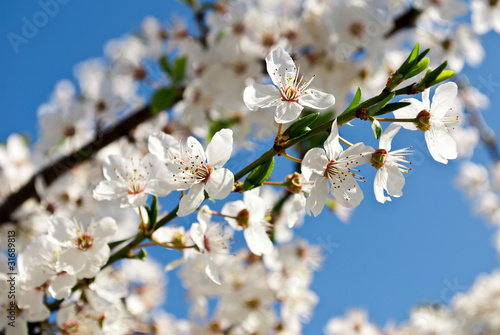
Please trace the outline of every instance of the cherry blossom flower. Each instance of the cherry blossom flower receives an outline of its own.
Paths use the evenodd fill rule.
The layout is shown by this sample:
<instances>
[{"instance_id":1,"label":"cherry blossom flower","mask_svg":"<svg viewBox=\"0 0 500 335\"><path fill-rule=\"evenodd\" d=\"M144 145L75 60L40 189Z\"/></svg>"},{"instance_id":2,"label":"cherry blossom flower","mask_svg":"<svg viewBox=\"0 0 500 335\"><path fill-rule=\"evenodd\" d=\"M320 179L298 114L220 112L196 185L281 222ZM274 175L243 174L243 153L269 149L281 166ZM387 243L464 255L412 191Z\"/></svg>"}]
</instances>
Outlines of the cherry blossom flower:
<instances>
[{"instance_id":1,"label":"cherry blossom flower","mask_svg":"<svg viewBox=\"0 0 500 335\"><path fill-rule=\"evenodd\" d=\"M350 170L359 165L366 163L370 160L373 148L366 146L362 143L358 143L353 145L344 151L339 142L339 137L336 119L332 124L331 132L324 144L324 149L318 148L313 148L306 153L302 162L302 173L306 180L315 182L306 201L306 210L309 215L312 213L316 216L320 214L324 206L330 192L341 205L347 207L357 207L363 198L363 194L356 181L365 179Z\"/></svg>"},{"instance_id":2,"label":"cherry blossom flower","mask_svg":"<svg viewBox=\"0 0 500 335\"><path fill-rule=\"evenodd\" d=\"M98 221L93 220L87 224L83 224L79 222L62 217L51 217L49 228L49 236L62 246L63 250L60 253L59 258L61 270L66 271L67 273L76 275L78 279L85 278L90 278L96 275L109 258L110 253L110 249L107 243L111 240L117 229L116 221L110 217L103 218Z\"/></svg>"},{"instance_id":3,"label":"cherry blossom flower","mask_svg":"<svg viewBox=\"0 0 500 335\"><path fill-rule=\"evenodd\" d=\"M203 255L205 267L205 272L210 279L217 284L221 285L220 274L214 259L215 255L228 254L229 245L232 235L232 230L225 229L221 224L213 224L210 222L211 218L211 214L208 206L203 206L198 213L198 223L193 223L190 230L191 237L200 251Z\"/></svg>"},{"instance_id":4,"label":"cherry blossom flower","mask_svg":"<svg viewBox=\"0 0 500 335\"><path fill-rule=\"evenodd\" d=\"M181 217L192 213L204 201L205 197L204 192L206 191L211 198L218 199L225 199L230 193L234 183L234 177L231 171L222 167L230 158L232 151L232 130L228 129L222 129L214 135L211 142L207 145L206 152L200 142L193 137L188 137L186 146L182 142L179 147L179 155L173 155L172 159L173 163L166 166L166 170L160 172L159 177L163 184L178 190L189 190L187 194L181 198L177 215ZM165 147L164 152L170 151L170 147ZM154 154L159 152L155 149Z\"/></svg>"},{"instance_id":5,"label":"cherry blossom flower","mask_svg":"<svg viewBox=\"0 0 500 335\"><path fill-rule=\"evenodd\" d=\"M145 205L147 200L147 194L159 196L166 196L171 190L160 184L157 178L157 173L164 168L155 156L151 154L147 154L143 159L136 159L132 158L128 159L114 155L110 155L105 161L103 167L103 172L106 180L100 182L95 189L93 195L96 200L108 200L121 199L121 207L137 207Z\"/></svg>"},{"instance_id":6,"label":"cherry blossom flower","mask_svg":"<svg viewBox=\"0 0 500 335\"><path fill-rule=\"evenodd\" d=\"M450 110L457 95L458 89L457 84L450 82L439 86L436 90L431 104L429 98L429 89L422 93L422 102L412 98L400 100L403 102L410 102L410 105L394 111L395 118L405 119L416 119L416 122L400 122L401 126L410 130L420 130L424 132L427 146L432 157L438 162L445 164L451 159L457 158L457 145L447 128L447 124L455 122L455 118L447 117L446 113Z\"/></svg>"},{"instance_id":7,"label":"cherry blossom flower","mask_svg":"<svg viewBox=\"0 0 500 335\"><path fill-rule=\"evenodd\" d=\"M269 254L273 249L273 245L269 237L266 232L266 228L268 224L266 220L266 202L259 195L259 188L244 192L243 201L240 200L233 202L226 203L222 208L221 213L228 216L226 219L233 229L239 231L243 230L245 240L251 252L257 255Z\"/></svg>"},{"instance_id":8,"label":"cherry blossom flower","mask_svg":"<svg viewBox=\"0 0 500 335\"><path fill-rule=\"evenodd\" d=\"M268 54L266 58L267 70L271 78L274 85L253 84L245 89L244 94L244 102L250 110L254 111L259 108L276 107L275 117L275 121L279 123L287 123L293 121L298 118L303 108L308 107L321 110L331 107L335 102L334 96L314 89L308 89L314 77L310 81L304 80L304 75L300 76L300 68L283 48L279 47Z\"/></svg>"},{"instance_id":9,"label":"cherry blossom flower","mask_svg":"<svg viewBox=\"0 0 500 335\"><path fill-rule=\"evenodd\" d=\"M389 195L396 197L402 196L402 189L405 183L405 179L402 172L407 172L408 168L401 163L409 163L406 159L404 155L408 153L408 148L401 149L391 152L391 143L393 138L402 126L392 123L380 137L379 148L374 151L370 162L377 170L374 183L374 190L377 201L384 203L387 201L391 201L391 198L384 195L384 190L386 190Z\"/></svg>"}]
</instances>

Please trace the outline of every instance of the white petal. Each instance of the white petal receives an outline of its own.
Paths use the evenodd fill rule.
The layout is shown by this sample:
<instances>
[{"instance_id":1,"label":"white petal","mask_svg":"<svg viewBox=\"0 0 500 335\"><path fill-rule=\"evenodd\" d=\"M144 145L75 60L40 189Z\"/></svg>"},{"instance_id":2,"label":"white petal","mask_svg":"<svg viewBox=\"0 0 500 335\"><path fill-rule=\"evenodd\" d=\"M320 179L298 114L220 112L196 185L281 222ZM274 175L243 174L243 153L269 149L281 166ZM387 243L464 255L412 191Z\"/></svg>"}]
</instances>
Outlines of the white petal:
<instances>
[{"instance_id":1,"label":"white petal","mask_svg":"<svg viewBox=\"0 0 500 335\"><path fill-rule=\"evenodd\" d=\"M456 83L452 82L448 82L448 83L441 85L436 89L431 106L431 114L434 119L442 119L451 108L458 93L458 88Z\"/></svg>"},{"instance_id":2,"label":"white petal","mask_svg":"<svg viewBox=\"0 0 500 335\"><path fill-rule=\"evenodd\" d=\"M204 235L202 229L202 228L199 223L193 223L190 229L190 235L193 240L200 250L200 251L204 251L204 242L203 244L204 239Z\"/></svg>"},{"instance_id":3,"label":"white petal","mask_svg":"<svg viewBox=\"0 0 500 335\"><path fill-rule=\"evenodd\" d=\"M223 215L232 216L237 216L240 211L246 208L246 206L244 202L240 200L236 201L227 203L222 207L221 212ZM237 221L234 219L225 217L226 220L234 230L238 230L238 231L242 229L242 227L238 225ZM246 191L245 194L247 193Z\"/></svg>"},{"instance_id":4,"label":"white petal","mask_svg":"<svg viewBox=\"0 0 500 335\"><path fill-rule=\"evenodd\" d=\"M60 258L59 260L61 265L61 269L73 275L76 274L84 268L86 264L86 258L83 252L79 250L74 248L63 250L60 254Z\"/></svg>"},{"instance_id":5,"label":"white petal","mask_svg":"<svg viewBox=\"0 0 500 335\"><path fill-rule=\"evenodd\" d=\"M304 177L307 181L311 181L314 174L316 175L323 176L325 172L327 164L329 163L325 150L318 148L314 148L307 151L302 161L301 166L302 173Z\"/></svg>"},{"instance_id":6,"label":"white petal","mask_svg":"<svg viewBox=\"0 0 500 335\"><path fill-rule=\"evenodd\" d=\"M72 287L76 284L76 276L64 273L59 275L53 280L51 282L48 288L48 290L52 297L58 300L61 299L66 299L70 295Z\"/></svg>"},{"instance_id":7,"label":"white petal","mask_svg":"<svg viewBox=\"0 0 500 335\"><path fill-rule=\"evenodd\" d=\"M361 142L360 142L351 146L346 150L341 153L338 158L340 160L348 160L347 164L349 168L355 167L366 163L370 161L372 154L375 150L373 148L365 145Z\"/></svg>"},{"instance_id":8,"label":"white petal","mask_svg":"<svg viewBox=\"0 0 500 335\"><path fill-rule=\"evenodd\" d=\"M293 204L289 213L287 213L287 217L288 227L291 228L297 223L304 214L304 212L306 204L306 199L304 195L302 194L293 194L292 197Z\"/></svg>"},{"instance_id":9,"label":"white petal","mask_svg":"<svg viewBox=\"0 0 500 335\"><path fill-rule=\"evenodd\" d=\"M203 183L199 183L192 186L187 194L181 198L179 205L179 209L176 214L181 217L188 215L194 212L205 199L204 192L205 187Z\"/></svg>"},{"instance_id":10,"label":"white petal","mask_svg":"<svg viewBox=\"0 0 500 335\"><path fill-rule=\"evenodd\" d=\"M434 122L429 130L425 132L425 137L428 148L431 155L436 161L447 165L448 159L455 159L457 156L457 146L455 141L448 132L446 128L442 125L437 122Z\"/></svg>"},{"instance_id":11,"label":"white petal","mask_svg":"<svg viewBox=\"0 0 500 335\"><path fill-rule=\"evenodd\" d=\"M115 219L114 219L110 217L105 217L92 224L93 226L93 237L96 238L103 239L107 241L113 237L116 232L118 228Z\"/></svg>"},{"instance_id":12,"label":"white petal","mask_svg":"<svg viewBox=\"0 0 500 335\"><path fill-rule=\"evenodd\" d=\"M211 211L208 205L203 205L198 212L197 217L197 218L202 230L200 230L204 233L207 231L211 221L211 217L212 217Z\"/></svg>"},{"instance_id":13,"label":"white petal","mask_svg":"<svg viewBox=\"0 0 500 335\"><path fill-rule=\"evenodd\" d=\"M262 220L265 216L267 205L266 207L266 202L260 195L260 188L257 188L252 190L244 192L244 202L248 211L250 215L250 220L257 221Z\"/></svg>"},{"instance_id":14,"label":"white petal","mask_svg":"<svg viewBox=\"0 0 500 335\"><path fill-rule=\"evenodd\" d=\"M333 187L336 185L332 185L330 190L331 194L335 197L339 204L345 207L357 207L363 199L363 195L362 191L354 178L350 176L345 176L345 178L341 184L341 187Z\"/></svg>"},{"instance_id":15,"label":"white petal","mask_svg":"<svg viewBox=\"0 0 500 335\"><path fill-rule=\"evenodd\" d=\"M318 216L321 212L324 206L328 196L329 191L329 187L328 178L322 177L316 181L309 195L306 200L306 210L309 215L313 214L314 216Z\"/></svg>"},{"instance_id":16,"label":"white petal","mask_svg":"<svg viewBox=\"0 0 500 335\"><path fill-rule=\"evenodd\" d=\"M304 106L310 107L314 109L319 109L321 110L326 109L334 105L335 101L335 97L331 94L329 94L313 89L309 89L306 93L299 98L299 103Z\"/></svg>"},{"instance_id":17,"label":"white petal","mask_svg":"<svg viewBox=\"0 0 500 335\"><path fill-rule=\"evenodd\" d=\"M220 273L215 263L209 255L205 255L205 272L207 275L215 284L219 285L221 284L220 277Z\"/></svg>"},{"instance_id":18,"label":"white petal","mask_svg":"<svg viewBox=\"0 0 500 335\"><path fill-rule=\"evenodd\" d=\"M189 136L187 140L188 151L189 149L191 156L192 157L196 159L196 161L202 162L206 162L206 158L205 151L203 147L197 139L191 136Z\"/></svg>"},{"instance_id":19,"label":"white petal","mask_svg":"<svg viewBox=\"0 0 500 335\"><path fill-rule=\"evenodd\" d=\"M260 108L264 108L276 106L281 102L281 94L278 88L272 85L254 84L245 88L243 96L245 104L250 110L254 111Z\"/></svg>"},{"instance_id":20,"label":"white petal","mask_svg":"<svg viewBox=\"0 0 500 335\"><path fill-rule=\"evenodd\" d=\"M160 160L165 163L171 163L171 159L168 153L173 151L178 152L180 151L179 141L178 141L172 136L163 132L158 132L149 136L148 141L148 149L150 153L154 155Z\"/></svg>"},{"instance_id":21,"label":"white petal","mask_svg":"<svg viewBox=\"0 0 500 335\"><path fill-rule=\"evenodd\" d=\"M273 249L273 245L267 234L263 225L259 223L252 225L244 230L244 236L247 244L251 252L258 256L270 254Z\"/></svg>"},{"instance_id":22,"label":"white petal","mask_svg":"<svg viewBox=\"0 0 500 335\"><path fill-rule=\"evenodd\" d=\"M211 167L220 168L228 161L231 156L232 151L233 147L233 133L231 129L222 129L215 134L210 142L207 147L206 154L207 158L207 162Z\"/></svg>"},{"instance_id":23,"label":"white petal","mask_svg":"<svg viewBox=\"0 0 500 335\"><path fill-rule=\"evenodd\" d=\"M337 119L335 119L332 125L330 134L324 143L324 146L328 160L330 160L337 159L340 154L342 153L343 149L339 142L339 136L337 124Z\"/></svg>"},{"instance_id":24,"label":"white petal","mask_svg":"<svg viewBox=\"0 0 500 335\"><path fill-rule=\"evenodd\" d=\"M297 119L303 109L301 105L295 102L284 101L280 101L276 108L275 117L275 121L278 123L286 123L291 122Z\"/></svg>"},{"instance_id":25,"label":"white petal","mask_svg":"<svg viewBox=\"0 0 500 335\"><path fill-rule=\"evenodd\" d=\"M231 193L234 183L234 176L230 170L224 168L220 168L212 171L209 178L206 182L206 190L210 197L217 199L223 199L227 197Z\"/></svg>"},{"instance_id":26,"label":"white petal","mask_svg":"<svg viewBox=\"0 0 500 335\"><path fill-rule=\"evenodd\" d=\"M288 53L281 47L278 47L270 52L265 58L266 62L266 67L269 74L274 84L279 87L284 85L282 83L286 83L289 77L295 77L296 69L295 63Z\"/></svg>"},{"instance_id":27,"label":"white petal","mask_svg":"<svg viewBox=\"0 0 500 335\"><path fill-rule=\"evenodd\" d=\"M116 180L118 174L124 177L127 173L126 168L127 164L129 163L127 159L116 155L109 155L105 160L103 164L103 173L106 179L112 181Z\"/></svg>"},{"instance_id":28,"label":"white petal","mask_svg":"<svg viewBox=\"0 0 500 335\"><path fill-rule=\"evenodd\" d=\"M384 190L386 189L387 185L387 179L388 175L385 166L383 167L377 171L374 181L374 191L377 202L384 203L387 201L391 201L391 198L384 195Z\"/></svg>"},{"instance_id":29,"label":"white petal","mask_svg":"<svg viewBox=\"0 0 500 335\"><path fill-rule=\"evenodd\" d=\"M391 123L386 129L381 136L379 142L379 148L382 149L389 151L391 150L391 143L394 137L400 129L401 125L395 123Z\"/></svg>"},{"instance_id":30,"label":"white petal","mask_svg":"<svg viewBox=\"0 0 500 335\"><path fill-rule=\"evenodd\" d=\"M385 169L387 169L388 176L387 183L387 190L388 194L395 197L399 197L403 195L402 190L405 184L405 179L403 174L396 165L386 164Z\"/></svg>"},{"instance_id":31,"label":"white petal","mask_svg":"<svg viewBox=\"0 0 500 335\"><path fill-rule=\"evenodd\" d=\"M50 223L48 229L49 235L55 239L62 244L64 244L71 240L75 237L75 225L73 221L67 218L63 217L51 217Z\"/></svg>"},{"instance_id":32,"label":"white petal","mask_svg":"<svg viewBox=\"0 0 500 335\"><path fill-rule=\"evenodd\" d=\"M127 189L123 183L115 180L111 181L107 180L102 180L96 187L93 192L93 198L99 201L104 200L113 200L120 197L127 195Z\"/></svg>"}]
</instances>

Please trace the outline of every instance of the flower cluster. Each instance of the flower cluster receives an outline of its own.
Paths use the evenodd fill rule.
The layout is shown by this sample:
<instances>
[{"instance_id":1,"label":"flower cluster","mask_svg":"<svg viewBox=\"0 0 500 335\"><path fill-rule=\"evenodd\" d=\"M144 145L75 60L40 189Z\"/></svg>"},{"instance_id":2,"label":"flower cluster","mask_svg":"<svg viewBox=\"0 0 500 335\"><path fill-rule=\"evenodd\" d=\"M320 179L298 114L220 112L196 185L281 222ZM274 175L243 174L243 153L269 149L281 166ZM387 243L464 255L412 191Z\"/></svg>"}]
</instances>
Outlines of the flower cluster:
<instances>
[{"instance_id":1,"label":"flower cluster","mask_svg":"<svg viewBox=\"0 0 500 335\"><path fill-rule=\"evenodd\" d=\"M485 56L478 35L499 30L500 2L475 0L469 6L459 0L401 2L387 1L221 1L198 8L196 1L187 1L200 19L198 30L179 22L164 29L154 17L145 18L139 32L109 41L105 47L106 59L91 59L75 66L78 88L68 80L59 82L48 102L38 108L40 137L32 147L23 136L12 134L0 148L0 214L9 220L1 223L2 232L16 229L19 278L14 302L19 333L26 334L30 322L38 322L44 331L65 334L300 334L320 298L310 288L314 274L322 263L321 248L295 237L295 229L328 207L345 223L364 198L365 169L373 169L373 196L380 204L402 196L413 147L392 143L408 130L421 131L431 157L443 165L456 158L470 158L481 137L487 141L488 130L470 114L489 102L476 90L445 81L467 64L476 66ZM382 330L368 321L364 310L351 310L346 317L334 317L325 328L325 334L498 334L498 273L484 277L469 292L458 295L450 306L416 308L407 323ZM467 161L461 168L458 182L474 200L475 209L497 225L500 221L499 164L489 171L483 166ZM190 302L189 320L177 319L161 310L168 284L164 273L180 266L179 275ZM350 143L341 128L348 123L361 133L361 125L370 123L379 147L368 146L369 140L356 135L357 143ZM275 181L274 160L289 158L295 164L283 181ZM163 266L143 250L153 245L163 252L181 255ZM7 292L7 270L0 256L0 292ZM259 139L271 148L261 155L253 155ZM12 198L23 196L27 190L32 193L21 205L13 206ZM11 334L3 307L0 328ZM0 295L2 306L11 304L5 293ZM471 24L464 23L462 16L471 11ZM417 39L420 43L410 52L406 47ZM421 98L395 98L422 93ZM419 53L419 45L430 50Z\"/></svg>"}]
</instances>

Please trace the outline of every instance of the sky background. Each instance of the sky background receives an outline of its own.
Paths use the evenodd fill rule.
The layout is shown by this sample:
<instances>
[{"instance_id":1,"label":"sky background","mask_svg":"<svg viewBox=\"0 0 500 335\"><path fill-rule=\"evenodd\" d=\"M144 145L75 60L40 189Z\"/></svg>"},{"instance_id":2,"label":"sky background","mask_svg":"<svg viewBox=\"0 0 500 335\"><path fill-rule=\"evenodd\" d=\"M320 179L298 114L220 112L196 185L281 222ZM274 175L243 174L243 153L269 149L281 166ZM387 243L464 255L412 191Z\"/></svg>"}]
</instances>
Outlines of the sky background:
<instances>
[{"instance_id":1,"label":"sky background","mask_svg":"<svg viewBox=\"0 0 500 335\"><path fill-rule=\"evenodd\" d=\"M330 253L326 251L323 269L316 274L312 289L321 297L314 318L304 329L305 334L319 334L330 317L344 314L349 308L358 306L368 310L372 321L382 325L391 320L398 322L406 319L413 305L425 302L449 303L453 293L466 290L480 272L489 272L498 266L498 257L492 243L494 230L472 213L471 206L454 184L459 164L451 163L446 166L435 162L427 152L423 135L418 132L405 132L393 149L412 145L416 151L413 161L413 171L408 175L403 197L383 205L376 202L372 191L373 169L366 168L362 170L368 181L363 187L365 199L356 210L350 225L344 225L325 210L317 219L307 219L303 227L296 230L297 234L316 244L331 242L338 246ZM30 20L41 8L37 1L1 1L0 6L0 95L2 103L0 130L0 140L4 141L11 132L27 133L34 139L37 133L36 109L48 99L57 81L64 79L73 79L73 65L89 58L102 56L105 42L138 28L145 15L154 15L164 23L188 12L175 1L156 0L142 1L117 0L101 1L68 1L42 28L15 52L7 37L10 31L20 35L24 16ZM499 86L486 86L485 82L500 82L500 70L496 64L500 52L499 35L489 34L481 37L488 56L479 68L465 70L472 83L491 99L493 106L499 105L500 99L495 93ZM175 273L170 273L166 311L179 316L186 316L185 292L181 290ZM291 165L279 158L272 179L279 180L291 171ZM500 115L492 109L484 113L486 119L495 132L500 133ZM485 148L478 148L473 159L485 163L490 162ZM367 124L355 123L362 131L369 131ZM180 256L170 254L169 259Z\"/></svg>"}]
</instances>

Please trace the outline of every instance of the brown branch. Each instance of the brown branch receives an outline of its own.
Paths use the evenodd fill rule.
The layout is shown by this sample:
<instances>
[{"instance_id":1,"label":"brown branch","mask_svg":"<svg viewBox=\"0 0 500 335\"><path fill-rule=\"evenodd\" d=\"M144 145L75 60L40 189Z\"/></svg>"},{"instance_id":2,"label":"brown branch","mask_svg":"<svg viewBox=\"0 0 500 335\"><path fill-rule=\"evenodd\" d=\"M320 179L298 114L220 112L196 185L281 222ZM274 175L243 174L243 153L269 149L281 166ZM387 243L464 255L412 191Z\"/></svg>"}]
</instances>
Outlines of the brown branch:
<instances>
[{"instance_id":1,"label":"brown branch","mask_svg":"<svg viewBox=\"0 0 500 335\"><path fill-rule=\"evenodd\" d=\"M10 194L0 206L0 226L10 221L12 213L26 201L33 197L38 197L35 187L35 180L42 177L46 185L50 185L61 175L91 158L101 149L115 141L121 137L128 135L130 131L140 124L148 120L154 115L151 111L150 106L146 106L141 109L133 113L111 128L97 133L93 140L74 152L61 158L49 165L45 167L32 176L30 180L16 192ZM175 98L170 107L181 99L183 90L178 90Z\"/></svg>"},{"instance_id":2,"label":"brown branch","mask_svg":"<svg viewBox=\"0 0 500 335\"><path fill-rule=\"evenodd\" d=\"M394 25L392 29L388 32L386 33L384 37L387 38L391 37L393 35L402 29L414 27L417 20L422 13L422 11L413 7L411 7L405 12L394 20Z\"/></svg>"}]
</instances>

